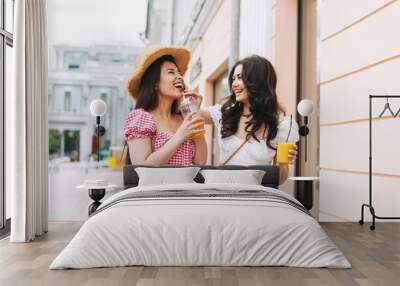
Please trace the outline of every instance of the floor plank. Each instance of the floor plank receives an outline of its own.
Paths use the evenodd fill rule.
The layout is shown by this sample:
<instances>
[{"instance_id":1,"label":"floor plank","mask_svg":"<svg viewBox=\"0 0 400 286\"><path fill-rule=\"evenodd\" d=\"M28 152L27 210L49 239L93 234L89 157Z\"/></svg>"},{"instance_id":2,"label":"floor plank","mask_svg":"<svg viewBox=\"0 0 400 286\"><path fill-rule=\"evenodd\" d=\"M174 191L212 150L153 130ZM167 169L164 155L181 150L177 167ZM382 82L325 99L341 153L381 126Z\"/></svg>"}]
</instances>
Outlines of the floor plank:
<instances>
[{"instance_id":1,"label":"floor plank","mask_svg":"<svg viewBox=\"0 0 400 286\"><path fill-rule=\"evenodd\" d=\"M82 225L78 223L51 223L49 227L49 233L31 243L10 243L8 238L0 240L0 285L4 286L31 285L86 285L125 285L148 286L178 286L183 285L208 286L223 285L236 286L295 285L316 286L323 285L388 286L400 285L400 222L379 222L375 231L370 231L367 225L360 226L356 223L321 223L322 227L343 252L352 264L353 269L315 269L280 267L145 267L141 266L75 270L64 270L52 271L48 269L50 263L67 244Z\"/></svg>"}]
</instances>

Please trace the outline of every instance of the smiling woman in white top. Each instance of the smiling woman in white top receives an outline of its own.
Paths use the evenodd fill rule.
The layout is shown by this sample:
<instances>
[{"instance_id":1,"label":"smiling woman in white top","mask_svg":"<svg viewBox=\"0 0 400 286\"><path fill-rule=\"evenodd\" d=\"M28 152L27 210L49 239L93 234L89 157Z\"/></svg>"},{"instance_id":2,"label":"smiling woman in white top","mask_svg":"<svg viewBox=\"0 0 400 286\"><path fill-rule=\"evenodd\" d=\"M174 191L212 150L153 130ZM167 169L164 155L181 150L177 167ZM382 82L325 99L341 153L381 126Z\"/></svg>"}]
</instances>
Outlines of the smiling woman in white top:
<instances>
[{"instance_id":1,"label":"smiling woman in white top","mask_svg":"<svg viewBox=\"0 0 400 286\"><path fill-rule=\"evenodd\" d=\"M218 137L220 145L220 163L232 165L246 165L275 164L276 149L278 142L287 142L296 143L299 139L297 123L290 116L286 116L283 107L277 102L276 87L277 80L275 71L271 63L265 58L255 55L237 62L229 73L229 81L231 94L223 105L217 104L201 110L200 114L207 124L214 124L218 131ZM280 185L288 178L288 164L278 163L280 168ZM296 159L297 147L289 152L289 164L293 164ZM201 97L198 93L190 91L185 93L194 97L200 106Z\"/></svg>"},{"instance_id":2,"label":"smiling woman in white top","mask_svg":"<svg viewBox=\"0 0 400 286\"><path fill-rule=\"evenodd\" d=\"M275 149L278 142L285 142L288 134L289 134L288 142L295 143L298 139L298 127L296 122L292 119L292 128L290 125L290 116L281 116L278 120L278 129L276 137L270 141L273 148L267 146L266 137L262 138L258 141L251 137L230 160L225 164L234 165L258 165L273 164L276 153ZM221 163L228 159L231 154L235 150L244 142L245 138L242 138L234 134L230 136L223 138L221 134L222 124L222 114L221 110L222 106L218 104L209 107L208 110L212 120L218 131L218 138L220 146L220 153ZM291 129L290 134L289 133L290 127ZM293 161L294 157L290 160Z\"/></svg>"}]
</instances>

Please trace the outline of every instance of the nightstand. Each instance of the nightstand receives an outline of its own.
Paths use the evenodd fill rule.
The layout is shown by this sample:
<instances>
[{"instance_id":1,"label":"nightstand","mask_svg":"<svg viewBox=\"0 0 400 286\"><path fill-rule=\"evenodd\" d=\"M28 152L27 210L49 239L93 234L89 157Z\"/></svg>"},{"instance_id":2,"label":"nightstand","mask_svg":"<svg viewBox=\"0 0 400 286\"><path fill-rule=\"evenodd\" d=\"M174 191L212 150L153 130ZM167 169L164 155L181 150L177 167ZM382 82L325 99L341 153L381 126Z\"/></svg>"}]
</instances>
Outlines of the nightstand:
<instances>
[{"instance_id":1,"label":"nightstand","mask_svg":"<svg viewBox=\"0 0 400 286\"><path fill-rule=\"evenodd\" d=\"M90 216L101 204L100 200L105 196L106 190L112 190L118 188L118 186L114 184L109 184L107 181L103 180L91 179L93 180L85 180L84 184L76 186L77 189L87 189L89 197L94 201L88 208L88 215Z\"/></svg>"},{"instance_id":2,"label":"nightstand","mask_svg":"<svg viewBox=\"0 0 400 286\"><path fill-rule=\"evenodd\" d=\"M309 210L311 210L313 206L313 185L314 181L319 180L319 177L289 177L289 179L295 181L296 185L295 192L295 198L300 202L304 205L303 206Z\"/></svg>"}]
</instances>

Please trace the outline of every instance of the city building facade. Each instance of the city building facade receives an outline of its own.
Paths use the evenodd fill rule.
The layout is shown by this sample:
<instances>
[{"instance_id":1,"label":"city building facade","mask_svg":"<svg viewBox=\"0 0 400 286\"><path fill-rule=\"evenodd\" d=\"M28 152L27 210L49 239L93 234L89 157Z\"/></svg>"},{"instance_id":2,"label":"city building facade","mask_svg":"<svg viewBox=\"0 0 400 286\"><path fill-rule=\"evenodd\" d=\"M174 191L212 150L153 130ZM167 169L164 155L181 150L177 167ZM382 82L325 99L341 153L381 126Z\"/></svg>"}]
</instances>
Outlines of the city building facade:
<instances>
[{"instance_id":1,"label":"city building facade","mask_svg":"<svg viewBox=\"0 0 400 286\"><path fill-rule=\"evenodd\" d=\"M48 102L49 122L49 145L51 158L68 156L72 161L87 161L92 154L96 154L97 143L95 133L95 119L90 113L90 104L93 99L99 98L105 101L107 105L107 113L101 119L101 123L106 129L106 133L101 139L101 149L108 149L114 146L123 146L123 122L129 112L133 107L133 102L126 93L125 86L128 78L132 72L135 60L142 48L126 46L100 46L82 47L62 45L51 46L49 61L49 98Z\"/></svg>"}]
</instances>

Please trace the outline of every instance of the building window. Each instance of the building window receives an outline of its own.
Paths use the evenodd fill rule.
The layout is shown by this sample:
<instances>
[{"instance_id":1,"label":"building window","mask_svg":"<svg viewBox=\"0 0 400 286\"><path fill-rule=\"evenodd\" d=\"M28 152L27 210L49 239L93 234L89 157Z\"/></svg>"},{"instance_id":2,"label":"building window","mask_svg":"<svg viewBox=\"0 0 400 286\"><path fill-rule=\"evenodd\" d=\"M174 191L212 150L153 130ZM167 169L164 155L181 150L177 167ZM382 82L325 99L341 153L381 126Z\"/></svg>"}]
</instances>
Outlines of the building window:
<instances>
[{"instance_id":1,"label":"building window","mask_svg":"<svg viewBox=\"0 0 400 286\"><path fill-rule=\"evenodd\" d=\"M97 57L101 63L105 64L110 63L119 63L121 60L121 58L119 54L109 53L99 53L98 52Z\"/></svg>"},{"instance_id":2,"label":"building window","mask_svg":"<svg viewBox=\"0 0 400 286\"><path fill-rule=\"evenodd\" d=\"M6 191L5 184L5 156L6 152L5 147L5 138L6 127L4 119L5 117L5 110L7 102L6 99L10 98L11 88L11 75L13 63L12 61L13 33L14 7L14 0L0 0L0 78L0 237L5 233L9 232L10 218L11 214L10 209L10 193Z\"/></svg>"},{"instance_id":3,"label":"building window","mask_svg":"<svg viewBox=\"0 0 400 286\"><path fill-rule=\"evenodd\" d=\"M13 33L14 12L14 0L5 0L5 7L2 8L5 8L5 30L9 32L9 33ZM2 26L3 28L3 25Z\"/></svg>"},{"instance_id":4,"label":"building window","mask_svg":"<svg viewBox=\"0 0 400 286\"><path fill-rule=\"evenodd\" d=\"M102 95L100 96L101 100L103 100L107 105L107 93L104 92L100 94Z\"/></svg>"},{"instance_id":5,"label":"building window","mask_svg":"<svg viewBox=\"0 0 400 286\"><path fill-rule=\"evenodd\" d=\"M64 111L66 112L70 112L71 110L71 92L69 91L65 91L64 96Z\"/></svg>"},{"instance_id":6,"label":"building window","mask_svg":"<svg viewBox=\"0 0 400 286\"><path fill-rule=\"evenodd\" d=\"M78 64L69 64L68 67L70 69L79 69L80 67L80 65Z\"/></svg>"},{"instance_id":7,"label":"building window","mask_svg":"<svg viewBox=\"0 0 400 286\"><path fill-rule=\"evenodd\" d=\"M57 130L50 129L49 132L49 156L50 158L54 158L58 157L61 153L61 133Z\"/></svg>"},{"instance_id":8,"label":"building window","mask_svg":"<svg viewBox=\"0 0 400 286\"><path fill-rule=\"evenodd\" d=\"M86 52L82 52L66 51L64 54L64 67L65 67L72 70L76 70L81 68L81 66L86 64L88 60L89 56Z\"/></svg>"},{"instance_id":9,"label":"building window","mask_svg":"<svg viewBox=\"0 0 400 286\"><path fill-rule=\"evenodd\" d=\"M69 157L70 161L74 162L75 161L79 161L80 153L79 154L80 142L80 131L76 130L66 130L63 132L62 145L62 149L63 155Z\"/></svg>"},{"instance_id":10,"label":"building window","mask_svg":"<svg viewBox=\"0 0 400 286\"><path fill-rule=\"evenodd\" d=\"M54 111L54 98L53 94L49 93L48 96L48 111L50 111L50 112Z\"/></svg>"}]
</instances>

